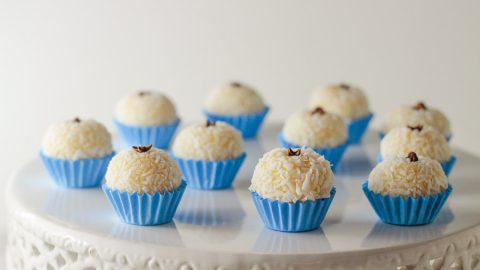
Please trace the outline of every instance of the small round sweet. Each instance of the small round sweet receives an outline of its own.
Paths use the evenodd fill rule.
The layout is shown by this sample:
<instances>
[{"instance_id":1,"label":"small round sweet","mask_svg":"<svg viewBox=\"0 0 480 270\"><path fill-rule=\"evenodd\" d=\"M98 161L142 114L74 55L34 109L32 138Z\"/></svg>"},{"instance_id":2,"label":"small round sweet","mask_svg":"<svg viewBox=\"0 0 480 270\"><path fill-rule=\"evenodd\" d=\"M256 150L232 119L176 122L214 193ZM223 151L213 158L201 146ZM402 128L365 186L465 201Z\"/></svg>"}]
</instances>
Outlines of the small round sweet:
<instances>
[{"instance_id":1,"label":"small round sweet","mask_svg":"<svg viewBox=\"0 0 480 270\"><path fill-rule=\"evenodd\" d=\"M391 111L387 114L382 126L382 130L386 133L392 129L396 127L403 127L408 125L413 126L423 125L424 126L430 126L434 128L438 131L445 136L451 135L449 119L440 111L434 108L428 107L423 102L419 102L414 106L402 106L395 109Z\"/></svg>"},{"instance_id":2,"label":"small round sweet","mask_svg":"<svg viewBox=\"0 0 480 270\"><path fill-rule=\"evenodd\" d=\"M111 136L107 129L100 123L92 119L84 120L77 118L52 125L48 128L43 138L42 147L43 154L50 157L59 159L72 160L89 159L103 157L112 153L113 151Z\"/></svg>"},{"instance_id":3,"label":"small round sweet","mask_svg":"<svg viewBox=\"0 0 480 270\"><path fill-rule=\"evenodd\" d=\"M381 154L383 158L388 158L398 156L398 155L405 156L412 151L417 153L418 155L423 156L443 162L448 161L451 157L451 151L447 141L443 135L433 128L428 126L409 126L405 127L401 127L395 128L388 132L381 142L380 147Z\"/></svg>"},{"instance_id":4,"label":"small round sweet","mask_svg":"<svg viewBox=\"0 0 480 270\"><path fill-rule=\"evenodd\" d=\"M332 171L330 163L310 148L293 149L289 148L276 148L264 154L257 164L254 171L250 187L250 191L255 192L262 197L267 199L294 203L298 201L315 200L323 198L329 198L334 182L334 175Z\"/></svg>"},{"instance_id":5,"label":"small round sweet","mask_svg":"<svg viewBox=\"0 0 480 270\"><path fill-rule=\"evenodd\" d=\"M342 117L325 111L319 107L313 110L303 110L295 113L286 119L282 132L284 139L293 144L302 145L314 148L325 147L334 147L343 144L347 139L347 127Z\"/></svg>"},{"instance_id":6,"label":"small round sweet","mask_svg":"<svg viewBox=\"0 0 480 270\"><path fill-rule=\"evenodd\" d=\"M146 193L151 194L158 192L162 193L166 191L170 192L179 187L182 181L182 176L179 168L175 161L164 151L150 146L136 146L122 151L113 157L109 164L105 178L107 186L118 191L132 193L136 192L140 194Z\"/></svg>"},{"instance_id":7,"label":"small round sweet","mask_svg":"<svg viewBox=\"0 0 480 270\"><path fill-rule=\"evenodd\" d=\"M265 103L255 90L243 84L236 82L231 82L220 87L212 91L207 98L205 108L207 112L222 115L236 115L251 114L259 112L265 109Z\"/></svg>"},{"instance_id":8,"label":"small round sweet","mask_svg":"<svg viewBox=\"0 0 480 270\"><path fill-rule=\"evenodd\" d=\"M168 124L177 120L178 118L175 107L171 100L163 94L158 92L143 90L145 91L138 91L130 94L122 98L117 104L115 114L116 119L125 124L135 126L155 126Z\"/></svg>"},{"instance_id":9,"label":"small round sweet","mask_svg":"<svg viewBox=\"0 0 480 270\"><path fill-rule=\"evenodd\" d=\"M448 186L447 178L439 162L435 160L426 157L418 156L412 151L407 157L401 156L386 159L377 165L370 174L368 182L368 188L372 191L383 195L400 196L404 198L411 197L416 198L420 196L427 196L443 192Z\"/></svg>"},{"instance_id":10,"label":"small round sweet","mask_svg":"<svg viewBox=\"0 0 480 270\"><path fill-rule=\"evenodd\" d=\"M317 89L312 93L310 101L310 108L321 107L327 111L334 113L343 117L346 119L357 119L368 115L370 112L368 101L366 96L360 88L344 84L339 84Z\"/></svg>"},{"instance_id":11,"label":"small round sweet","mask_svg":"<svg viewBox=\"0 0 480 270\"><path fill-rule=\"evenodd\" d=\"M208 121L203 124L198 123L187 127L180 131L173 143L172 150L173 154L180 158L196 160L206 160L215 161L231 159L238 157L244 152L244 143L240 132L228 124L223 122L212 122Z\"/></svg>"}]
</instances>

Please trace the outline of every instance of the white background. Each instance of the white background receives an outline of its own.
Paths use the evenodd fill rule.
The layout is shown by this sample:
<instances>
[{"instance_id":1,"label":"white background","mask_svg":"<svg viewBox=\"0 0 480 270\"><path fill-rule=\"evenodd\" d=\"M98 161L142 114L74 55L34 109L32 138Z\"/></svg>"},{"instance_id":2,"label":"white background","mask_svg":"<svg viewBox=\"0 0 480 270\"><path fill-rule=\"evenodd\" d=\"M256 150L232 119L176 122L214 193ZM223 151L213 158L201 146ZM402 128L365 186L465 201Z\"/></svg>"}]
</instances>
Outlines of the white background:
<instances>
[{"instance_id":1,"label":"white background","mask_svg":"<svg viewBox=\"0 0 480 270\"><path fill-rule=\"evenodd\" d=\"M272 108L269 120L281 119L305 105L311 90L317 86L342 81L358 84L367 92L376 118L373 126L377 125L386 111L401 104L409 104L421 99L429 105L440 108L451 118L454 136L452 144L480 154L480 133L478 100L480 96L480 1L424 1L418 0L388 1L384 0L352 1L228 1L224 0L186 1L99 1L95 0L73 1L46 1L0 0L0 142L3 150L0 156L0 179L2 186L11 172L26 160L35 157L40 146L42 133L50 123L75 116L96 118L111 127L112 111L117 100L127 92L141 88L150 88L165 91L176 103L181 117L188 122L203 119L200 113L205 93L221 82L232 79L243 81L257 87Z\"/></svg>"}]
</instances>

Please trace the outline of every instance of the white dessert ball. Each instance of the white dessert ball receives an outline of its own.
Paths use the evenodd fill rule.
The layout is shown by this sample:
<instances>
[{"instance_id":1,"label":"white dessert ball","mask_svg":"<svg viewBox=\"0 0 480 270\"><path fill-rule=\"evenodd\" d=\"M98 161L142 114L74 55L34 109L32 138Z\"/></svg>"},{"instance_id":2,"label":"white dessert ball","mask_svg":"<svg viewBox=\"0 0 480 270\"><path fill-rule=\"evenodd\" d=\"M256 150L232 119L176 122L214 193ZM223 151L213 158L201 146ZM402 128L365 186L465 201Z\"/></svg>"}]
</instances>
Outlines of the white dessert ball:
<instances>
[{"instance_id":1,"label":"white dessert ball","mask_svg":"<svg viewBox=\"0 0 480 270\"><path fill-rule=\"evenodd\" d=\"M339 84L317 89L313 92L310 101L310 108L321 107L327 111L334 113L343 117L346 119L357 119L367 115L370 113L367 97L361 89L357 87L344 84Z\"/></svg>"},{"instance_id":2,"label":"white dessert ball","mask_svg":"<svg viewBox=\"0 0 480 270\"><path fill-rule=\"evenodd\" d=\"M439 162L435 160L426 157L418 156L413 151L407 156L399 156L392 158L386 159L375 167L370 174L368 182L368 188L372 191L383 195L400 196L404 198L411 197L427 196L443 192L448 186L447 178Z\"/></svg>"},{"instance_id":3,"label":"white dessert ball","mask_svg":"<svg viewBox=\"0 0 480 270\"><path fill-rule=\"evenodd\" d=\"M189 126L181 130L173 142L172 151L175 156L186 159L201 160L208 160L215 161L231 159L238 157L244 152L244 143L240 132L228 124L223 122L208 122L200 124L200 123Z\"/></svg>"},{"instance_id":4,"label":"white dessert ball","mask_svg":"<svg viewBox=\"0 0 480 270\"><path fill-rule=\"evenodd\" d=\"M60 159L73 160L97 158L106 156L112 153L113 149L111 140L111 136L107 129L100 123L92 119L84 120L77 118L52 125L48 128L43 138L42 147L42 152L47 156Z\"/></svg>"},{"instance_id":5,"label":"white dessert ball","mask_svg":"<svg viewBox=\"0 0 480 270\"><path fill-rule=\"evenodd\" d=\"M283 127L282 133L285 140L293 144L316 148L321 147L334 147L342 144L346 142L348 133L346 125L343 118L337 115L326 112L321 108L319 107L315 109L299 111L288 117Z\"/></svg>"},{"instance_id":6,"label":"white dessert ball","mask_svg":"<svg viewBox=\"0 0 480 270\"><path fill-rule=\"evenodd\" d=\"M390 130L382 140L380 146L381 155L385 158L391 158L399 155L404 156L411 152L416 152L418 155L423 156L443 162L448 161L451 157L451 152L447 141L443 135L433 128L428 126L410 126L406 127L400 127Z\"/></svg>"},{"instance_id":7,"label":"white dessert ball","mask_svg":"<svg viewBox=\"0 0 480 270\"><path fill-rule=\"evenodd\" d=\"M139 126L152 126L163 125L175 122L178 118L175 107L171 100L168 97L161 93L147 90L143 90L132 93L122 98L117 104L115 114L116 119L126 125Z\"/></svg>"},{"instance_id":8,"label":"white dessert ball","mask_svg":"<svg viewBox=\"0 0 480 270\"><path fill-rule=\"evenodd\" d=\"M154 148L151 146L141 146L129 148L122 151L113 157L108 167L107 172L105 177L107 186L118 191L131 193L136 192L140 194L146 193L151 194L158 192L162 193L166 191L171 192L182 184L182 176L179 168L175 161L163 150Z\"/></svg>"},{"instance_id":9,"label":"white dessert ball","mask_svg":"<svg viewBox=\"0 0 480 270\"><path fill-rule=\"evenodd\" d=\"M233 115L251 114L259 112L265 109L265 103L259 95L253 88L237 82L231 82L220 87L212 91L207 98L205 108L207 112L215 114L226 115Z\"/></svg>"},{"instance_id":10,"label":"white dessert ball","mask_svg":"<svg viewBox=\"0 0 480 270\"><path fill-rule=\"evenodd\" d=\"M264 154L256 166L253 174L250 191L255 192L262 197L272 200L295 203L297 201L315 200L323 198L329 198L334 182L334 175L331 169L330 163L310 148L299 149L281 148L276 148Z\"/></svg>"},{"instance_id":11,"label":"white dessert ball","mask_svg":"<svg viewBox=\"0 0 480 270\"><path fill-rule=\"evenodd\" d=\"M408 125L412 126L416 126L420 125L425 126L430 126L434 128L439 132L445 136L451 135L450 127L450 123L447 117L440 111L434 108L428 107L423 102L419 102L414 106L402 106L391 111L387 114L384 121L382 126L382 130L386 133L395 127L403 127Z\"/></svg>"}]
</instances>

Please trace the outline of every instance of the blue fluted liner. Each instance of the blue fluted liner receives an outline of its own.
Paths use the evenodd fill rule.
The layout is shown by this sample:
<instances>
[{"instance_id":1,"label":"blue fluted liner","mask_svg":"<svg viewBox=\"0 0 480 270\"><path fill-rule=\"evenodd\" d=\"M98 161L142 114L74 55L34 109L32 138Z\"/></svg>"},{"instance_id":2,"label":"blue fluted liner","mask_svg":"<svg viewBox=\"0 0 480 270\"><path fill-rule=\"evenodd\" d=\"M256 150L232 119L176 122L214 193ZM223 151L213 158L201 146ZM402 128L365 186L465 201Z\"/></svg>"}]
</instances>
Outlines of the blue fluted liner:
<instances>
[{"instance_id":1,"label":"blue fluted liner","mask_svg":"<svg viewBox=\"0 0 480 270\"><path fill-rule=\"evenodd\" d=\"M266 107L263 110L257 113L239 115L235 116L225 115L221 115L210 113L207 111L203 111L209 121L222 121L228 123L236 128L241 131L243 138L248 139L256 137L259 130L270 108Z\"/></svg>"},{"instance_id":2,"label":"blue fluted liner","mask_svg":"<svg viewBox=\"0 0 480 270\"><path fill-rule=\"evenodd\" d=\"M298 201L294 203L285 202L281 202L277 200L273 201L262 197L255 192L251 192L252 199L265 226L270 229L278 231L289 232L298 232L314 230L319 228L324 219L336 192L335 186L333 187L330 193L330 198L318 199L314 201L308 200L304 202Z\"/></svg>"},{"instance_id":3,"label":"blue fluted liner","mask_svg":"<svg viewBox=\"0 0 480 270\"><path fill-rule=\"evenodd\" d=\"M155 148L168 149L172 138L178 126L179 126L180 121L178 118L176 121L169 124L154 126L143 127L131 126L122 123L116 119L114 119L114 123L116 126L125 144L128 146L149 145L152 144Z\"/></svg>"},{"instance_id":4,"label":"blue fluted liner","mask_svg":"<svg viewBox=\"0 0 480 270\"><path fill-rule=\"evenodd\" d=\"M47 156L40 150L40 157L46 169L51 177L55 182L57 184L63 187L70 188L89 188L98 186L104 178L109 162L115 154L114 152L106 156L97 158L89 159L70 160L58 159Z\"/></svg>"},{"instance_id":5,"label":"blue fluted liner","mask_svg":"<svg viewBox=\"0 0 480 270\"><path fill-rule=\"evenodd\" d=\"M444 162L439 162L446 176L448 177L456 162L456 156L452 155L450 159L448 161ZM377 159L377 163L379 163L383 161L383 158L381 154L377 154L376 161Z\"/></svg>"},{"instance_id":6,"label":"blue fluted liner","mask_svg":"<svg viewBox=\"0 0 480 270\"><path fill-rule=\"evenodd\" d=\"M380 131L378 135L379 135L380 140L382 140L385 136L386 134L384 132ZM445 137L447 141L447 142L451 142L450 141L452 137L451 133L450 135L446 135Z\"/></svg>"},{"instance_id":7,"label":"blue fluted liner","mask_svg":"<svg viewBox=\"0 0 480 270\"><path fill-rule=\"evenodd\" d=\"M166 191L162 193L158 192L151 194L146 193L140 194L136 192L130 193L112 189L105 184L101 185L103 190L119 218L124 222L129 224L145 226L157 225L167 223L172 220L186 187L186 182L182 180L181 185L171 192Z\"/></svg>"},{"instance_id":8,"label":"blue fluted liner","mask_svg":"<svg viewBox=\"0 0 480 270\"><path fill-rule=\"evenodd\" d=\"M363 117L356 119L351 120L347 122L348 132L348 137L349 144L359 144L368 128L368 126L373 117L373 113L369 113L369 114Z\"/></svg>"},{"instance_id":9,"label":"blue fluted liner","mask_svg":"<svg viewBox=\"0 0 480 270\"><path fill-rule=\"evenodd\" d=\"M381 131L378 133L378 135L380 140L381 140L385 137L385 133Z\"/></svg>"},{"instance_id":10,"label":"blue fluted liner","mask_svg":"<svg viewBox=\"0 0 480 270\"><path fill-rule=\"evenodd\" d=\"M368 181L365 181L362 186L364 192L372 207L380 219L384 222L389 224L407 226L421 225L428 224L434 221L452 191L451 185L449 184L447 189L442 192L425 197L420 195L418 198L409 197L404 199L400 196L393 196L383 195L374 192L368 189Z\"/></svg>"},{"instance_id":11,"label":"blue fluted liner","mask_svg":"<svg viewBox=\"0 0 480 270\"><path fill-rule=\"evenodd\" d=\"M452 155L450 159L446 162L442 162L440 163L447 177L449 176L455 164L457 159L456 156Z\"/></svg>"},{"instance_id":12,"label":"blue fluted liner","mask_svg":"<svg viewBox=\"0 0 480 270\"><path fill-rule=\"evenodd\" d=\"M202 189L206 189L210 190L230 188L238 172L246 157L246 153L242 153L239 157L232 159L216 161L184 159L176 156L172 153L170 153L177 163L178 164L184 178L188 182L189 188Z\"/></svg>"},{"instance_id":13,"label":"blue fluted liner","mask_svg":"<svg viewBox=\"0 0 480 270\"><path fill-rule=\"evenodd\" d=\"M327 148L315 148L309 147L310 148L311 148L316 152L321 155L330 162L332 166L332 170L336 171L335 170L337 166L340 162L342 157L346 150L348 146L348 142L345 143L335 147ZM290 143L284 138L282 134L278 134L278 140L280 145L285 148L298 148L307 147L309 146L303 146Z\"/></svg>"}]
</instances>

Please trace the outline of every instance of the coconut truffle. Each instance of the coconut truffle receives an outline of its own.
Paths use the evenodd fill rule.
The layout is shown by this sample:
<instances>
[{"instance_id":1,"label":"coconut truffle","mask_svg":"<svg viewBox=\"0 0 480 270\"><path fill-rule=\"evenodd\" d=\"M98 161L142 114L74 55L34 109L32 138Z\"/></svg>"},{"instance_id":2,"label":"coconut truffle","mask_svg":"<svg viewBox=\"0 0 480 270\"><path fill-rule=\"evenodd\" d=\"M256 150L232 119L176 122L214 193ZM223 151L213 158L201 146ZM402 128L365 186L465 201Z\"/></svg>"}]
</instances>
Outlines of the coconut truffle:
<instances>
[{"instance_id":1,"label":"coconut truffle","mask_svg":"<svg viewBox=\"0 0 480 270\"><path fill-rule=\"evenodd\" d=\"M324 147L334 147L345 143L347 136L347 128L343 118L337 115L325 112L322 108L319 107L315 109L299 111L288 117L283 127L282 133L285 140L293 144L308 146L313 148Z\"/></svg>"},{"instance_id":2,"label":"coconut truffle","mask_svg":"<svg viewBox=\"0 0 480 270\"><path fill-rule=\"evenodd\" d=\"M48 128L43 138L42 147L43 154L53 158L72 160L87 159L103 157L112 153L113 149L111 140L111 136L107 129L100 123L92 119L84 120L77 118L52 125Z\"/></svg>"},{"instance_id":3,"label":"coconut truffle","mask_svg":"<svg viewBox=\"0 0 480 270\"><path fill-rule=\"evenodd\" d=\"M323 88L319 88L313 92L310 101L310 108L321 107L327 111L334 113L343 117L346 119L357 119L367 115L370 113L368 101L364 93L360 88L344 84L339 84Z\"/></svg>"},{"instance_id":4,"label":"coconut truffle","mask_svg":"<svg viewBox=\"0 0 480 270\"><path fill-rule=\"evenodd\" d=\"M170 192L179 187L182 181L182 176L178 166L174 160L165 151L154 148L150 145L148 146L142 146L134 147L124 150L113 157L108 167L107 172L105 177L106 181L106 185L113 189L116 189L122 192L127 192L131 193L136 192L140 194L146 193L151 194L158 192L162 193L166 191Z\"/></svg>"},{"instance_id":5,"label":"coconut truffle","mask_svg":"<svg viewBox=\"0 0 480 270\"><path fill-rule=\"evenodd\" d=\"M172 147L172 151L175 156L186 159L201 160L207 160L216 161L236 158L244 152L244 143L240 132L228 124L223 122L211 122L207 121L206 123L192 125L182 129L175 139Z\"/></svg>"},{"instance_id":6,"label":"coconut truffle","mask_svg":"<svg viewBox=\"0 0 480 270\"><path fill-rule=\"evenodd\" d=\"M205 109L210 113L224 115L232 115L253 114L262 111L266 107L263 100L255 90L248 86L235 82L231 82L220 87L212 91L207 98Z\"/></svg>"},{"instance_id":7,"label":"coconut truffle","mask_svg":"<svg viewBox=\"0 0 480 270\"><path fill-rule=\"evenodd\" d=\"M448 183L447 178L439 162L422 156L417 156L413 151L407 156L399 156L392 158L386 159L375 167L370 174L368 182L368 188L372 191L383 195L400 196L404 198L411 197L427 196L442 192L448 187Z\"/></svg>"},{"instance_id":8,"label":"coconut truffle","mask_svg":"<svg viewBox=\"0 0 480 270\"><path fill-rule=\"evenodd\" d=\"M168 97L161 93L152 91L145 90L143 91L138 91L130 94L121 99L117 104L115 114L117 120L127 125L138 126L153 126L169 124L177 120L178 118L175 107Z\"/></svg>"},{"instance_id":9,"label":"coconut truffle","mask_svg":"<svg viewBox=\"0 0 480 270\"><path fill-rule=\"evenodd\" d=\"M398 155L405 156L412 151L417 153L418 155L423 156L443 162L445 162L449 160L451 156L450 148L444 136L430 126L409 126L407 127L400 127L392 129L383 139L380 145L380 149L382 157L387 158L398 156Z\"/></svg>"},{"instance_id":10,"label":"coconut truffle","mask_svg":"<svg viewBox=\"0 0 480 270\"><path fill-rule=\"evenodd\" d=\"M416 126L420 125L425 126L430 126L434 128L439 132L445 136L449 136L451 133L450 128L450 124L448 118L440 111L434 108L428 107L423 102L419 102L414 106L404 106L397 108L393 110L387 114L382 126L382 130L386 133L392 129L396 127L403 127L408 125L412 126Z\"/></svg>"},{"instance_id":11,"label":"coconut truffle","mask_svg":"<svg viewBox=\"0 0 480 270\"><path fill-rule=\"evenodd\" d=\"M268 199L294 203L297 201L316 200L322 198L329 198L331 190L334 184L334 175L331 169L330 163L310 148L297 149L283 148L276 148L266 153L259 161L255 168L251 182L250 191L255 192L261 196Z\"/></svg>"}]
</instances>

